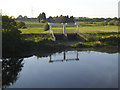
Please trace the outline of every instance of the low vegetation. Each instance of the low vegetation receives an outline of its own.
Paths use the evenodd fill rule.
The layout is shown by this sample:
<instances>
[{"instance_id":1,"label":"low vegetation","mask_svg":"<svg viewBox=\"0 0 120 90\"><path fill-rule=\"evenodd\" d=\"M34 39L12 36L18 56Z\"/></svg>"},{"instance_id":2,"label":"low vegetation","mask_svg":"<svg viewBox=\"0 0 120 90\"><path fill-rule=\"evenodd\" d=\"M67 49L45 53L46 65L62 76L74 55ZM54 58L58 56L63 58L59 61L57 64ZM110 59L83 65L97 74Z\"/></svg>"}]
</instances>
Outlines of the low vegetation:
<instances>
[{"instance_id":1,"label":"low vegetation","mask_svg":"<svg viewBox=\"0 0 120 90\"><path fill-rule=\"evenodd\" d=\"M120 44L120 35L118 34L114 34L116 35L110 34L112 35L104 36L99 36L99 38L95 38L95 37L91 40L92 39L89 40L88 38L88 42L80 42L74 45L72 45L72 47L77 48L85 48L96 47L100 48L98 47L111 46L118 46L116 47L120 46L119 42Z\"/></svg>"}]
</instances>

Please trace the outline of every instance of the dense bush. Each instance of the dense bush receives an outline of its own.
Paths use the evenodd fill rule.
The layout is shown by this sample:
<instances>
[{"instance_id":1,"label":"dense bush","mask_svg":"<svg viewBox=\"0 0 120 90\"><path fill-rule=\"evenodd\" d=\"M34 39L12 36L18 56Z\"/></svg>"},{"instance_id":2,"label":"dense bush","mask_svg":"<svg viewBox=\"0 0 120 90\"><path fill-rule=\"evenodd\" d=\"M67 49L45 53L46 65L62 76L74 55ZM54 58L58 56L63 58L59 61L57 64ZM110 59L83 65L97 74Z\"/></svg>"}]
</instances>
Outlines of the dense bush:
<instances>
[{"instance_id":1,"label":"dense bush","mask_svg":"<svg viewBox=\"0 0 120 90\"><path fill-rule=\"evenodd\" d=\"M44 26L44 30L46 31L50 29L49 24L48 26L48 22L46 22Z\"/></svg>"},{"instance_id":2,"label":"dense bush","mask_svg":"<svg viewBox=\"0 0 120 90\"><path fill-rule=\"evenodd\" d=\"M17 22L17 27L19 28L23 28L21 29L27 28L24 22L20 21L21 22Z\"/></svg>"},{"instance_id":3,"label":"dense bush","mask_svg":"<svg viewBox=\"0 0 120 90\"><path fill-rule=\"evenodd\" d=\"M117 26L120 25L119 21L111 20L112 21L108 22L108 25L113 25Z\"/></svg>"},{"instance_id":4,"label":"dense bush","mask_svg":"<svg viewBox=\"0 0 120 90\"><path fill-rule=\"evenodd\" d=\"M45 20L40 20L40 23L45 23Z\"/></svg>"},{"instance_id":5,"label":"dense bush","mask_svg":"<svg viewBox=\"0 0 120 90\"><path fill-rule=\"evenodd\" d=\"M99 39L99 37L96 33L95 35L89 34L91 35L87 35L86 38L89 39L87 40L91 42L94 41L98 41Z\"/></svg>"},{"instance_id":6,"label":"dense bush","mask_svg":"<svg viewBox=\"0 0 120 90\"><path fill-rule=\"evenodd\" d=\"M107 21L103 21L102 23L101 21L101 25L105 26L109 24L108 23Z\"/></svg>"},{"instance_id":7,"label":"dense bush","mask_svg":"<svg viewBox=\"0 0 120 90\"><path fill-rule=\"evenodd\" d=\"M120 42L120 35L110 35L108 36L102 36L102 38L100 40L101 42L107 45L118 45Z\"/></svg>"}]
</instances>

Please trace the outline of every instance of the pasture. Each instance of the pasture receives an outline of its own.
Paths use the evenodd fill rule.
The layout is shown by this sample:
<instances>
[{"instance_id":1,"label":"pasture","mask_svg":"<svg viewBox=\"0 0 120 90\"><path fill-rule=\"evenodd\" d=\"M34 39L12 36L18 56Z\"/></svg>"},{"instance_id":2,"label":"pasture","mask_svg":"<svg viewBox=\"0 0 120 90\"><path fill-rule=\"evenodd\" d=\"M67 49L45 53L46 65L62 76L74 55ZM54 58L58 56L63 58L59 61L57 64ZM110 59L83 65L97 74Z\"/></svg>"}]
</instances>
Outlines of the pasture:
<instances>
[{"instance_id":1,"label":"pasture","mask_svg":"<svg viewBox=\"0 0 120 90\"><path fill-rule=\"evenodd\" d=\"M79 32L82 33L107 33L118 32L118 26L103 26L93 25L95 24L91 25L81 23L79 26ZM27 27L26 29L19 29L22 33L23 34L42 34L49 33L49 31L44 31L44 23L32 22L25 22ZM56 33L63 33L63 25L59 24L55 24L57 25L53 25L52 28L53 32ZM66 27L66 33L72 33L76 32L76 25L72 24L68 24Z\"/></svg>"}]
</instances>

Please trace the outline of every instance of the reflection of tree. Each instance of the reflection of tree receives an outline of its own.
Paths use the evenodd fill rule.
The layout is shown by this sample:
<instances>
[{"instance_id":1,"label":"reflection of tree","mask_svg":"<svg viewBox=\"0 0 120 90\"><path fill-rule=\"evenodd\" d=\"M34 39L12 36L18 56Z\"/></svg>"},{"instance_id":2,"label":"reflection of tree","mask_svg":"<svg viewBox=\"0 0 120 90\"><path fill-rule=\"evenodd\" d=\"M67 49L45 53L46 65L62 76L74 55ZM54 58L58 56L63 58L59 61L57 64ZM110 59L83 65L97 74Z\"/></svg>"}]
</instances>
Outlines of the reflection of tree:
<instances>
[{"instance_id":1,"label":"reflection of tree","mask_svg":"<svg viewBox=\"0 0 120 90\"><path fill-rule=\"evenodd\" d=\"M106 46L108 47L95 48L82 48L77 50L81 52L84 51L94 51L106 53L110 54L119 53L120 53L120 49L119 49L117 45L117 47L115 46Z\"/></svg>"},{"instance_id":2,"label":"reflection of tree","mask_svg":"<svg viewBox=\"0 0 120 90\"><path fill-rule=\"evenodd\" d=\"M3 59L2 64L2 84L3 88L4 88L11 85L12 84L14 84L18 78L18 76L17 78L18 74L22 69L24 63L22 63L23 59L11 58L9 59Z\"/></svg>"}]
</instances>

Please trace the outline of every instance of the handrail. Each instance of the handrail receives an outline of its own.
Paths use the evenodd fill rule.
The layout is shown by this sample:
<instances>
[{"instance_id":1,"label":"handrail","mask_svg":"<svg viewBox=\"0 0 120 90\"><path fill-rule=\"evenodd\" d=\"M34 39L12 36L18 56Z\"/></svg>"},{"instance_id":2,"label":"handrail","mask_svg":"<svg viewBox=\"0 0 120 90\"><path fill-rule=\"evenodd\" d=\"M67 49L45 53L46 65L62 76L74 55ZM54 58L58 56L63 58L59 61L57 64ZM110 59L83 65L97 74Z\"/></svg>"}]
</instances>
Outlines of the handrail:
<instances>
[{"instance_id":1,"label":"handrail","mask_svg":"<svg viewBox=\"0 0 120 90\"><path fill-rule=\"evenodd\" d=\"M55 39L53 40L56 40L55 36L52 30L50 30L53 38Z\"/></svg>"}]
</instances>

